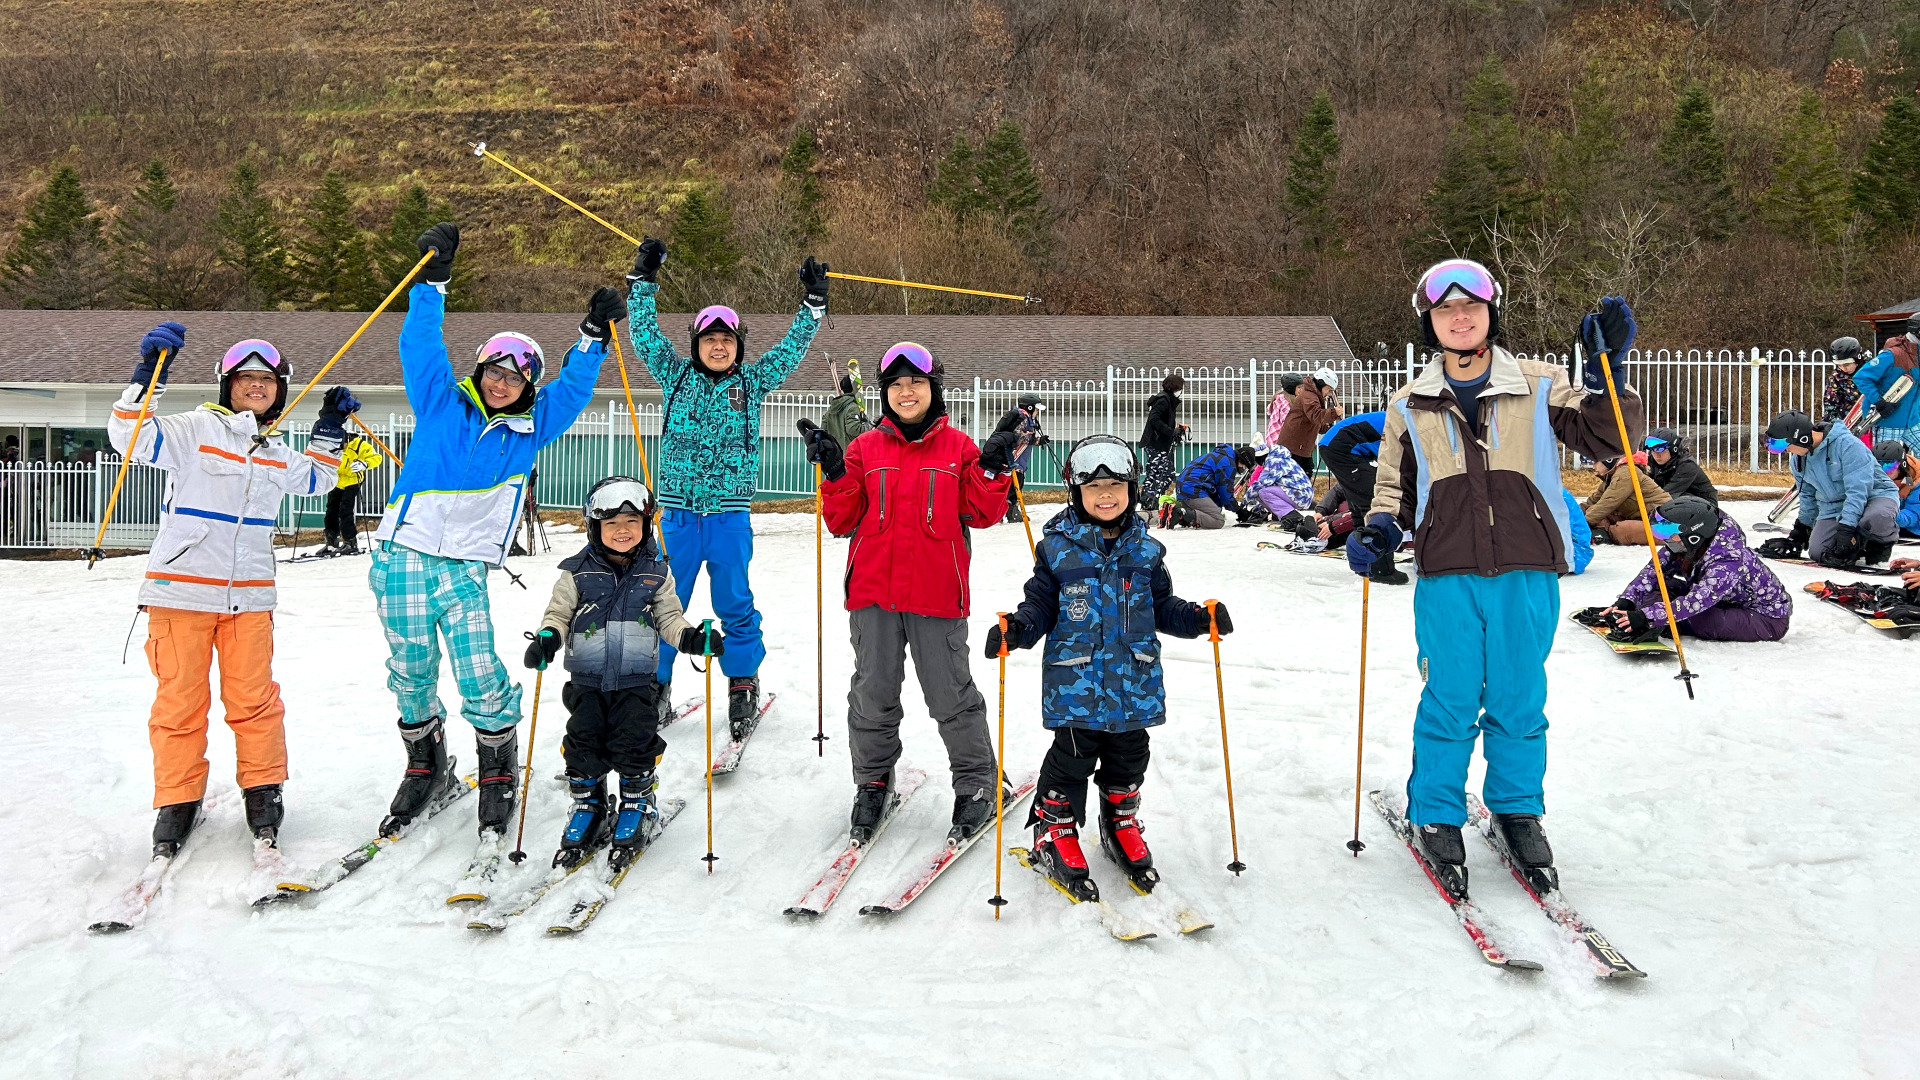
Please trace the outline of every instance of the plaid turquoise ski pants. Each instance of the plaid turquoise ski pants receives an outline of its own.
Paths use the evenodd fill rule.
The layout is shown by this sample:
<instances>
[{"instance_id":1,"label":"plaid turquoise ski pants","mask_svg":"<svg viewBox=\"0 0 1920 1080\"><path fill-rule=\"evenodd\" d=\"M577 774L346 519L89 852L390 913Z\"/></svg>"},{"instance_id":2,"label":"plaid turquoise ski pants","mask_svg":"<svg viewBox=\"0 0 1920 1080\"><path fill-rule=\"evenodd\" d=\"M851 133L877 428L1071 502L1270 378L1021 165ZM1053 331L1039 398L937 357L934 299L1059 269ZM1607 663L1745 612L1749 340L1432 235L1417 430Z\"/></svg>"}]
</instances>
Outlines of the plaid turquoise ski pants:
<instances>
[{"instance_id":1,"label":"plaid turquoise ski pants","mask_svg":"<svg viewBox=\"0 0 1920 1080\"><path fill-rule=\"evenodd\" d=\"M390 650L388 688L395 693L404 723L416 724L447 713L437 693L440 662L440 639L444 637L462 702L462 716L477 729L492 732L514 727L520 719L521 687L510 681L507 669L495 653L487 587L487 566L483 562L439 557L386 541L374 543L369 578Z\"/></svg>"}]
</instances>

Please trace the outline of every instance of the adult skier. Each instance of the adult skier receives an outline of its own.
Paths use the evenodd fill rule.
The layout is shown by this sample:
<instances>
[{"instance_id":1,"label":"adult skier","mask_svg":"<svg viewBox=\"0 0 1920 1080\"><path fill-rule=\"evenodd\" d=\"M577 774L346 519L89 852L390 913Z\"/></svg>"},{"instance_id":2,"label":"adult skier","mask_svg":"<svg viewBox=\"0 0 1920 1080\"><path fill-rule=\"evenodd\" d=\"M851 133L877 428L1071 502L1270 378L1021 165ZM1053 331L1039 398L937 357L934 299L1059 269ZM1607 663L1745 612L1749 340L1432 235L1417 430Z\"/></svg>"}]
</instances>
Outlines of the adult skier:
<instances>
[{"instance_id":1,"label":"adult skier","mask_svg":"<svg viewBox=\"0 0 1920 1080\"><path fill-rule=\"evenodd\" d=\"M1790 454L1790 472L1800 492L1798 519L1787 537L1769 538L1759 549L1762 555L1778 558L1806 556L1829 567L1847 568L1862 560L1870 564L1884 562L1889 558L1898 529L1899 490L1873 455L1841 422L1815 424L1807 414L1790 409L1775 416L1766 431L1769 452Z\"/></svg>"},{"instance_id":2,"label":"adult skier","mask_svg":"<svg viewBox=\"0 0 1920 1080\"><path fill-rule=\"evenodd\" d=\"M1413 530L1418 575L1414 598L1415 633L1424 685L1414 724L1414 760L1407 786L1408 810L1419 847L1451 893L1465 895L1467 880L1461 826L1467 821L1464 788L1476 738L1488 763L1482 798L1520 863L1549 869L1554 859L1539 817L1544 813L1546 660L1559 618L1558 574L1568 572L1569 526L1560 473L1561 445L1586 457L1605 458L1623 453L1602 365L1608 364L1630 432L1643 425L1641 399L1626 382L1625 356L1636 329L1627 303L1612 296L1582 322L1580 336L1588 348L1579 389L1561 367L1517 357L1498 345L1502 291L1490 271L1472 260L1449 259L1427 269L1411 297L1424 341L1440 354L1389 402L1372 507L1345 547L1352 571L1365 575Z\"/></svg>"},{"instance_id":3,"label":"adult skier","mask_svg":"<svg viewBox=\"0 0 1920 1080\"><path fill-rule=\"evenodd\" d=\"M1158 634L1192 638L1209 633L1208 609L1174 595L1163 548L1135 513L1138 476L1131 450L1117 436L1094 435L1074 445L1065 468L1070 504L1045 525L1023 601L1007 619L1006 642L1009 649L1029 648L1046 639L1040 708L1043 725L1055 733L1043 762L1028 825L1033 829L1033 853L1043 870L1079 898L1098 899L1078 837L1078 826L1085 822L1086 781L1091 777L1099 787L1099 832L1102 848L1125 873L1149 890L1159 880L1137 816L1149 757L1149 729L1167 722ZM984 654L997 656L1003 635L997 625L988 630ZM1224 603L1214 609L1222 635L1234 628Z\"/></svg>"},{"instance_id":4,"label":"adult skier","mask_svg":"<svg viewBox=\"0 0 1920 1080\"><path fill-rule=\"evenodd\" d=\"M730 736L744 739L758 722L761 668L766 652L749 576L754 540L749 509L757 487L761 405L801 364L827 308L828 266L808 257L798 271L804 299L784 338L752 363L746 360L748 329L735 309L717 304L701 309L689 327L690 356L682 357L659 328L656 311L657 275L668 253L661 240L644 238L629 274L629 331L635 351L663 392L663 429L656 479L662 549L676 568L675 585L684 608L704 566L714 612L719 616L730 646L720 665L728 680ZM660 649L658 705L663 715L669 710L675 645L666 641Z\"/></svg>"},{"instance_id":5,"label":"adult skier","mask_svg":"<svg viewBox=\"0 0 1920 1080\"><path fill-rule=\"evenodd\" d=\"M1675 498L1688 495L1700 498L1718 508L1718 489L1692 455L1684 439L1672 428L1661 427L1649 430L1644 442L1647 463L1646 474L1669 496Z\"/></svg>"},{"instance_id":6,"label":"adult skier","mask_svg":"<svg viewBox=\"0 0 1920 1080\"><path fill-rule=\"evenodd\" d=\"M1144 481L1141 487L1140 509L1150 514L1156 513L1160 505L1160 497L1167 492L1175 477L1173 447L1187 436L1187 426L1178 422L1178 412L1181 402L1179 394L1185 385L1184 377L1176 372L1163 377L1160 392L1150 397L1146 405L1147 416L1140 444L1144 467Z\"/></svg>"},{"instance_id":7,"label":"adult skier","mask_svg":"<svg viewBox=\"0 0 1920 1080\"><path fill-rule=\"evenodd\" d=\"M1914 380L1920 377L1920 311L1908 317L1904 332L1889 339L1877 356L1854 373L1853 382L1859 393L1863 410L1871 410L1874 440L1897 439L1911 445L1920 445L1920 391L1915 391Z\"/></svg>"},{"instance_id":8,"label":"adult skier","mask_svg":"<svg viewBox=\"0 0 1920 1080\"><path fill-rule=\"evenodd\" d=\"M341 449L337 484L327 497L324 521L325 543L322 554L345 555L359 555L359 537L356 504L364 476L384 463L384 457L368 437L354 433Z\"/></svg>"},{"instance_id":9,"label":"adult skier","mask_svg":"<svg viewBox=\"0 0 1920 1080\"><path fill-rule=\"evenodd\" d=\"M1646 545L1647 537L1639 516L1639 506L1643 501L1649 512L1666 503L1671 497L1650 475L1638 460L1639 456L1616 455L1593 460L1591 470L1601 484L1584 503L1582 509L1596 542L1640 546ZM1635 496L1635 473L1638 473L1639 497Z\"/></svg>"},{"instance_id":10,"label":"adult skier","mask_svg":"<svg viewBox=\"0 0 1920 1080\"><path fill-rule=\"evenodd\" d=\"M1920 457L1915 457L1904 442L1896 439L1875 444L1873 451L1884 472L1895 485L1900 504L1896 517L1896 524L1902 538L1920 537Z\"/></svg>"},{"instance_id":11,"label":"adult skier","mask_svg":"<svg viewBox=\"0 0 1920 1080\"><path fill-rule=\"evenodd\" d=\"M397 346L407 395L417 420L413 440L375 535L369 579L389 646L388 685L397 698L408 768L380 830L393 836L458 782L445 741L445 707L437 694L442 638L445 642L466 720L474 728L477 742L480 833L503 833L516 803L517 739L521 693L495 651L486 580L489 567L503 566L523 511L529 471L540 448L566 432L589 401L616 321L626 313L618 291L603 287L594 293L577 339L552 385L539 388L545 357L535 340L515 332L498 332L479 346L471 374L455 381L442 332L445 296L460 238L457 226L443 221L417 239L422 256L434 251L413 288Z\"/></svg>"},{"instance_id":12,"label":"adult skier","mask_svg":"<svg viewBox=\"0 0 1920 1080\"><path fill-rule=\"evenodd\" d=\"M1323 366L1301 381L1293 392L1291 405L1278 430L1278 441L1287 447L1303 470L1311 477L1314 469L1313 455L1316 441L1343 415L1337 400L1337 375L1331 368Z\"/></svg>"},{"instance_id":13,"label":"adult skier","mask_svg":"<svg viewBox=\"0 0 1920 1080\"><path fill-rule=\"evenodd\" d=\"M167 472L167 493L138 600L148 615L147 659L158 684L148 723L154 759L154 856L175 856L196 823L208 781L209 670L217 653L225 720L235 736L237 775L249 828L259 844L274 847L283 819L282 786L288 775L283 702L272 672L273 614L277 601L272 529L284 496L324 494L335 484L347 413L358 406L344 386L328 391L305 453L294 453L277 434L260 438L289 401L290 366L269 341L248 338L230 347L215 368L219 398L192 411L163 417L152 415L187 336L184 325L169 320L145 334L130 383L112 407L107 436L117 452ZM141 409L156 375L144 423Z\"/></svg>"},{"instance_id":14,"label":"adult skier","mask_svg":"<svg viewBox=\"0 0 1920 1080\"><path fill-rule=\"evenodd\" d=\"M1673 619L1681 633L1709 640L1738 641L1780 640L1787 631L1793 603L1778 578L1746 544L1744 533L1732 518L1697 496L1679 496L1652 514L1653 533L1661 545L1659 573L1665 575ZM1618 634L1632 641L1653 641L1668 631L1668 616L1651 563L1645 566L1609 608L1585 611L1583 621L1606 620Z\"/></svg>"},{"instance_id":15,"label":"adult skier","mask_svg":"<svg viewBox=\"0 0 1920 1080\"><path fill-rule=\"evenodd\" d=\"M809 458L822 466L825 524L837 535L853 532L844 580L855 667L848 696L848 723L855 794L850 835L859 844L871 838L892 789L894 767L900 757L901 691L909 649L927 706L948 752L955 796L950 838L966 840L993 820L995 763L984 698L974 684L966 638L970 591L970 529L984 529L1002 520L1016 434L994 433L979 447L949 423L943 395L944 367L927 348L905 341L888 349L879 366L883 420L844 449L821 428L807 431Z\"/></svg>"}]
</instances>

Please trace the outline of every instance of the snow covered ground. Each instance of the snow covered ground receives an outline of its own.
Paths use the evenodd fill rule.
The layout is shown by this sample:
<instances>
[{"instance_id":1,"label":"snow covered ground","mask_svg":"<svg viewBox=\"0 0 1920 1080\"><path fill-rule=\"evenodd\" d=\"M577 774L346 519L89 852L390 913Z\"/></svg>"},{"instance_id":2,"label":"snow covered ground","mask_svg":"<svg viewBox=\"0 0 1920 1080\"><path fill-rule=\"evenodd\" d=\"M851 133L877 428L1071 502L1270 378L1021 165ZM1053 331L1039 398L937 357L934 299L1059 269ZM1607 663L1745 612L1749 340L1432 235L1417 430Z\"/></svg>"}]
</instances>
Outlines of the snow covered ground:
<instances>
[{"instance_id":1,"label":"snow covered ground","mask_svg":"<svg viewBox=\"0 0 1920 1080\"><path fill-rule=\"evenodd\" d=\"M851 800L843 719L849 660L836 588L845 545L828 539L827 756L815 757L813 522L806 516L759 516L755 576L771 652L764 679L781 697L744 763L715 793L717 871L705 872L698 721L671 728L662 791L692 802L587 935L549 940L541 918L482 939L442 902L473 847L470 801L310 904L251 912L244 889L249 857L226 732L215 723L211 815L139 931L96 939L82 927L144 864L152 815L145 718L153 686L136 640L121 664L141 563L0 563L0 734L13 778L0 808L0 1073L17 1077L674 1076L1920 1077L1920 945L1914 649L1798 592L1815 571L1781 567L1798 608L1786 643L1689 646L1700 700L1688 702L1668 663L1615 657L1579 627L1564 623L1551 658L1549 824L1570 897L1650 979L1602 985L1475 840L1468 848L1480 904L1545 972L1525 976L1484 966L1406 853L1368 809L1363 856L1349 855L1360 584L1337 562L1255 549L1265 530L1167 536L1178 593L1229 601L1240 630L1222 646L1244 877L1227 875L1228 834L1211 655L1206 641L1166 644L1171 723L1158 730L1142 816L1164 874L1218 921L1209 934L1124 946L1008 859L1003 919L991 917L993 862L984 846L891 924L855 914L944 831L949 799L941 747L910 682L906 757L934 775L825 919L798 926L780 916L829 858ZM402 772L365 558L282 567L277 670L290 710L286 853L315 866L370 836ZM1408 768L1415 672L1409 588L1373 590L1365 784L1397 790ZM972 643L1017 594L1029 557L1019 528L996 527L976 538ZM559 832L559 679L546 680L526 847L544 865ZM575 535L557 534L552 555L515 560L531 591L492 576L501 650L515 660ZM1023 651L1008 665L1008 771L1036 768L1048 737L1037 722L1037 654ZM1566 610L1610 599L1646 556L1605 547L1586 575L1562 582ZM1110 897L1126 890L1098 855L1095 872ZM973 661L991 708L996 668ZM473 741L454 723L452 748L470 762ZM676 700L701 686L683 666Z\"/></svg>"}]
</instances>

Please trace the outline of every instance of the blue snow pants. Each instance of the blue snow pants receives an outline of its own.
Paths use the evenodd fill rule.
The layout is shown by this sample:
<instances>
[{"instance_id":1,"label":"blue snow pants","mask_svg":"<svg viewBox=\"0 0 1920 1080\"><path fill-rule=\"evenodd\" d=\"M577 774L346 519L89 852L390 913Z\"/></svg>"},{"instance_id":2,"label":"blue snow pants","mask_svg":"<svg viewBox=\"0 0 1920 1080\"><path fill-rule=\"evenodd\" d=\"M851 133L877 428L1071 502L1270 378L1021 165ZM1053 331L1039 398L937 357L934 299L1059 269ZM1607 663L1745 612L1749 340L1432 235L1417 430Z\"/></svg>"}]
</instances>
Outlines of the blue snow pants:
<instances>
[{"instance_id":1,"label":"blue snow pants","mask_svg":"<svg viewBox=\"0 0 1920 1080\"><path fill-rule=\"evenodd\" d=\"M1538 571L1512 571L1492 577L1462 574L1418 578L1414 596L1415 632L1424 687L1414 721L1414 762L1407 786L1409 819L1415 824L1466 824L1465 790L1475 739L1479 736L1487 768L1481 798L1493 813L1544 813L1543 780L1546 762L1545 663L1559 622L1559 589L1556 574Z\"/></svg>"},{"instance_id":2,"label":"blue snow pants","mask_svg":"<svg viewBox=\"0 0 1920 1080\"><path fill-rule=\"evenodd\" d=\"M732 678L757 675L765 657L760 615L755 606L749 580L749 565L754 550L749 511L733 511L703 514L686 510L664 509L660 517L661 540L673 571L677 595L685 608L703 564L709 577L709 592L714 613L719 616L726 650L719 658L721 671ZM656 677L662 685L671 681L677 648L662 640Z\"/></svg>"}]
</instances>

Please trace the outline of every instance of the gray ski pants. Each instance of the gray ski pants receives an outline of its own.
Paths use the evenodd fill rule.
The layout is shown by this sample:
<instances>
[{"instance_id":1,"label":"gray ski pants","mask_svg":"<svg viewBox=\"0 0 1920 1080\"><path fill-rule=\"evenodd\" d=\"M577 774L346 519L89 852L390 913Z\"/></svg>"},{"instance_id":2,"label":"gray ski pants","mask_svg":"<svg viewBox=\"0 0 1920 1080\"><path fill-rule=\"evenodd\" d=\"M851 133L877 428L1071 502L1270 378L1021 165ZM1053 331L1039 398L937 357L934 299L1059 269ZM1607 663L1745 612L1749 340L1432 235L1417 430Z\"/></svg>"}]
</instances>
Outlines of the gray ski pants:
<instances>
[{"instance_id":1,"label":"gray ski pants","mask_svg":"<svg viewBox=\"0 0 1920 1080\"><path fill-rule=\"evenodd\" d=\"M1868 501L1856 526L1863 542L1893 543L1898 534L1896 520L1899 501L1882 496ZM1833 546L1835 533L1840 525L1838 518L1823 518L1813 523L1807 558L1817 560Z\"/></svg>"},{"instance_id":2,"label":"gray ski pants","mask_svg":"<svg viewBox=\"0 0 1920 1080\"><path fill-rule=\"evenodd\" d=\"M856 666L848 697L848 725L853 777L856 784L889 779L902 751L899 731L903 715L900 701L908 649L927 705L947 750L956 793L991 787L996 766L984 698L973 681L966 619L922 616L869 606L848 613Z\"/></svg>"},{"instance_id":3,"label":"gray ski pants","mask_svg":"<svg viewBox=\"0 0 1920 1080\"><path fill-rule=\"evenodd\" d=\"M1217 530L1225 527L1226 517L1224 509L1211 498L1203 497L1182 497L1181 502L1195 515L1194 527L1205 530Z\"/></svg>"}]
</instances>

